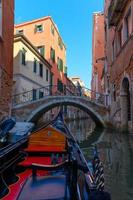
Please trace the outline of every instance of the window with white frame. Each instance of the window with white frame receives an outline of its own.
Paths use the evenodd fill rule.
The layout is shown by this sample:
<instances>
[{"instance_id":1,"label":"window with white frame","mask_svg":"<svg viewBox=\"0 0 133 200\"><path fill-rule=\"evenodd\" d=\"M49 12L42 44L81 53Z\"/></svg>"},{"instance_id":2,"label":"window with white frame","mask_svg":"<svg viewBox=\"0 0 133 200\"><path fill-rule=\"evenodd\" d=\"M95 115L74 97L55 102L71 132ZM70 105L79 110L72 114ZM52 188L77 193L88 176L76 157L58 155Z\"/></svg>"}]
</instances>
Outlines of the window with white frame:
<instances>
[{"instance_id":1,"label":"window with white frame","mask_svg":"<svg viewBox=\"0 0 133 200\"><path fill-rule=\"evenodd\" d=\"M0 0L0 36L2 36L2 0Z\"/></svg>"}]
</instances>

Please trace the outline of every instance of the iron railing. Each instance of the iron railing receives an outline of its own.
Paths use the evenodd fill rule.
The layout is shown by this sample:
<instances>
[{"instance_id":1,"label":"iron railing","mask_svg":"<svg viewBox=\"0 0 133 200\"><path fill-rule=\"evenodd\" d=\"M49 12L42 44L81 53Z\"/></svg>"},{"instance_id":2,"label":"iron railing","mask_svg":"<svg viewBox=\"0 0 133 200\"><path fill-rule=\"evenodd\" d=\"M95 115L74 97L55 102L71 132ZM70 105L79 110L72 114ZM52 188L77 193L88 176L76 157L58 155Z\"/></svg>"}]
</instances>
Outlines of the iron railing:
<instances>
[{"instance_id":1,"label":"iron railing","mask_svg":"<svg viewBox=\"0 0 133 200\"><path fill-rule=\"evenodd\" d=\"M81 97L86 98L91 101L105 105L105 95L97 92L93 91L90 89L83 87L64 87L59 89L59 87L55 85L49 85L47 86L35 89L21 93L14 95L13 94L12 101L13 106L19 105L25 103L27 103L39 100L45 98L47 97L45 96L77 96Z\"/></svg>"}]
</instances>

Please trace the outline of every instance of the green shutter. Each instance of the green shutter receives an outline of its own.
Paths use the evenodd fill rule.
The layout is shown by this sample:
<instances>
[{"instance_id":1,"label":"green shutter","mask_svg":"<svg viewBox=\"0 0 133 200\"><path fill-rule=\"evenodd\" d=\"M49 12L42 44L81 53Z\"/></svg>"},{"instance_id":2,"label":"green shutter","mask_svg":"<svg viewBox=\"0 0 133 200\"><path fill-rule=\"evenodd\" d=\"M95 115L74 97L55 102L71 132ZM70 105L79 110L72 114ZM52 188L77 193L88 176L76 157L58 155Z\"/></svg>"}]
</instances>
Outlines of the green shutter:
<instances>
[{"instance_id":1,"label":"green shutter","mask_svg":"<svg viewBox=\"0 0 133 200\"><path fill-rule=\"evenodd\" d=\"M60 63L60 71L63 72L63 62L61 58Z\"/></svg>"},{"instance_id":2,"label":"green shutter","mask_svg":"<svg viewBox=\"0 0 133 200\"><path fill-rule=\"evenodd\" d=\"M67 78L67 66L65 66L65 72L64 73Z\"/></svg>"},{"instance_id":3,"label":"green shutter","mask_svg":"<svg viewBox=\"0 0 133 200\"><path fill-rule=\"evenodd\" d=\"M51 49L51 58L54 63L55 61L55 51L52 47Z\"/></svg>"},{"instance_id":4,"label":"green shutter","mask_svg":"<svg viewBox=\"0 0 133 200\"><path fill-rule=\"evenodd\" d=\"M55 50L53 48L53 60L55 63Z\"/></svg>"},{"instance_id":5,"label":"green shutter","mask_svg":"<svg viewBox=\"0 0 133 200\"><path fill-rule=\"evenodd\" d=\"M61 82L58 78L58 91L63 92L63 85L62 80Z\"/></svg>"},{"instance_id":6,"label":"green shutter","mask_svg":"<svg viewBox=\"0 0 133 200\"><path fill-rule=\"evenodd\" d=\"M58 70L60 69L60 59L58 58L57 62Z\"/></svg>"},{"instance_id":7,"label":"green shutter","mask_svg":"<svg viewBox=\"0 0 133 200\"><path fill-rule=\"evenodd\" d=\"M41 47L41 55L45 57L45 47L43 47L45 46Z\"/></svg>"}]
</instances>

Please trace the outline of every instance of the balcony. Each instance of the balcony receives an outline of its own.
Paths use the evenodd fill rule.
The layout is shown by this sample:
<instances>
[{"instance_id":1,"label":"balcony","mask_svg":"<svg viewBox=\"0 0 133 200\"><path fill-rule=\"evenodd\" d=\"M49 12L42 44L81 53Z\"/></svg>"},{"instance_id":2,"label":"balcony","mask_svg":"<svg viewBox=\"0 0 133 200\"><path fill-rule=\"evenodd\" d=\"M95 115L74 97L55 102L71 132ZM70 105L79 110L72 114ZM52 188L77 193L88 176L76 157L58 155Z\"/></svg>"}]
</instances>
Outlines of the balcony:
<instances>
[{"instance_id":1,"label":"balcony","mask_svg":"<svg viewBox=\"0 0 133 200\"><path fill-rule=\"evenodd\" d=\"M125 7L128 2L128 0L112 0L109 7L108 12L108 16L109 26L117 26L118 23L122 15L122 13L125 8Z\"/></svg>"}]
</instances>

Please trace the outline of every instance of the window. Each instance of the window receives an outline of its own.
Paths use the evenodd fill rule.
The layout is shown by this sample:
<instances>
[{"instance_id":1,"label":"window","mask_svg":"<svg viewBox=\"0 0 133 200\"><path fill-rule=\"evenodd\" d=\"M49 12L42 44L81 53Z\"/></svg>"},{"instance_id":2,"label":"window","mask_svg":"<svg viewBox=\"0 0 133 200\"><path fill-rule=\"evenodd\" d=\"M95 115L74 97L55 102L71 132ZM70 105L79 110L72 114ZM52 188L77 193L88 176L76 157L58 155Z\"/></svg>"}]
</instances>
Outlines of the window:
<instances>
[{"instance_id":1,"label":"window","mask_svg":"<svg viewBox=\"0 0 133 200\"><path fill-rule=\"evenodd\" d=\"M48 81L49 77L49 73L47 68L46 70L46 81Z\"/></svg>"},{"instance_id":2,"label":"window","mask_svg":"<svg viewBox=\"0 0 133 200\"><path fill-rule=\"evenodd\" d=\"M23 47L22 52L22 65L26 65L26 51Z\"/></svg>"},{"instance_id":3,"label":"window","mask_svg":"<svg viewBox=\"0 0 133 200\"><path fill-rule=\"evenodd\" d=\"M59 70L60 67L60 58L58 56L57 61L57 66Z\"/></svg>"},{"instance_id":4,"label":"window","mask_svg":"<svg viewBox=\"0 0 133 200\"><path fill-rule=\"evenodd\" d=\"M37 61L38 60L34 59L33 70L34 73L37 73Z\"/></svg>"},{"instance_id":5,"label":"window","mask_svg":"<svg viewBox=\"0 0 133 200\"><path fill-rule=\"evenodd\" d=\"M43 64L41 62L39 65L39 73L40 77L43 77Z\"/></svg>"},{"instance_id":6,"label":"window","mask_svg":"<svg viewBox=\"0 0 133 200\"><path fill-rule=\"evenodd\" d=\"M36 100L37 98L37 91L38 90L34 89L33 88L32 93L33 100Z\"/></svg>"},{"instance_id":7,"label":"window","mask_svg":"<svg viewBox=\"0 0 133 200\"><path fill-rule=\"evenodd\" d=\"M16 30L16 34L23 34L25 32L22 30Z\"/></svg>"},{"instance_id":8,"label":"window","mask_svg":"<svg viewBox=\"0 0 133 200\"><path fill-rule=\"evenodd\" d=\"M2 0L0 0L0 36L2 36Z\"/></svg>"},{"instance_id":9,"label":"window","mask_svg":"<svg viewBox=\"0 0 133 200\"><path fill-rule=\"evenodd\" d=\"M130 35L132 31L132 26L131 13L131 8L128 12L128 13L125 18L125 27L124 31L125 35L125 42L127 40Z\"/></svg>"},{"instance_id":10,"label":"window","mask_svg":"<svg viewBox=\"0 0 133 200\"><path fill-rule=\"evenodd\" d=\"M63 72L63 63L62 59L58 58L57 63L57 64L59 71Z\"/></svg>"},{"instance_id":11,"label":"window","mask_svg":"<svg viewBox=\"0 0 133 200\"><path fill-rule=\"evenodd\" d=\"M63 49L63 45L62 40L59 36L58 39L58 44L61 50Z\"/></svg>"},{"instance_id":12,"label":"window","mask_svg":"<svg viewBox=\"0 0 133 200\"><path fill-rule=\"evenodd\" d=\"M50 56L51 59L54 63L55 61L55 50L52 48L51 47Z\"/></svg>"},{"instance_id":13,"label":"window","mask_svg":"<svg viewBox=\"0 0 133 200\"><path fill-rule=\"evenodd\" d=\"M58 78L58 82L57 85L58 91L63 92L63 85L62 80L61 82Z\"/></svg>"},{"instance_id":14,"label":"window","mask_svg":"<svg viewBox=\"0 0 133 200\"><path fill-rule=\"evenodd\" d=\"M55 26L51 25L51 32L54 36L54 27Z\"/></svg>"},{"instance_id":15,"label":"window","mask_svg":"<svg viewBox=\"0 0 133 200\"><path fill-rule=\"evenodd\" d=\"M45 57L45 46L41 46L37 47L38 50L41 55Z\"/></svg>"},{"instance_id":16,"label":"window","mask_svg":"<svg viewBox=\"0 0 133 200\"><path fill-rule=\"evenodd\" d=\"M67 78L67 66L65 66L65 72L64 73Z\"/></svg>"},{"instance_id":17,"label":"window","mask_svg":"<svg viewBox=\"0 0 133 200\"><path fill-rule=\"evenodd\" d=\"M43 25L41 24L39 25L35 25L35 33L38 32L43 32Z\"/></svg>"},{"instance_id":18,"label":"window","mask_svg":"<svg viewBox=\"0 0 133 200\"><path fill-rule=\"evenodd\" d=\"M118 31L118 52L119 52L122 46L122 29L123 31L122 27L122 25Z\"/></svg>"},{"instance_id":19,"label":"window","mask_svg":"<svg viewBox=\"0 0 133 200\"><path fill-rule=\"evenodd\" d=\"M63 62L61 58L60 61L60 71L63 72Z\"/></svg>"},{"instance_id":20,"label":"window","mask_svg":"<svg viewBox=\"0 0 133 200\"><path fill-rule=\"evenodd\" d=\"M39 91L39 99L43 98L44 94L42 91Z\"/></svg>"}]
</instances>

